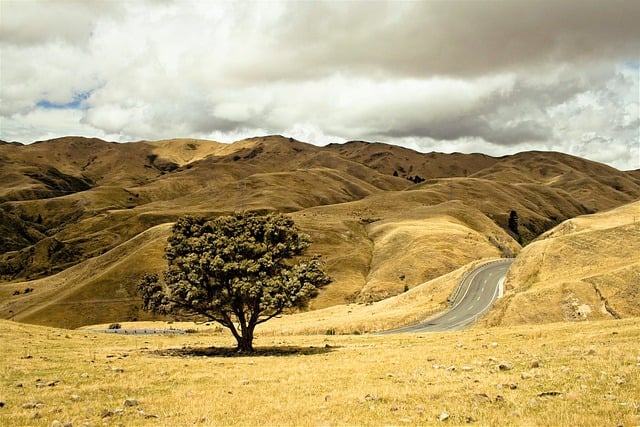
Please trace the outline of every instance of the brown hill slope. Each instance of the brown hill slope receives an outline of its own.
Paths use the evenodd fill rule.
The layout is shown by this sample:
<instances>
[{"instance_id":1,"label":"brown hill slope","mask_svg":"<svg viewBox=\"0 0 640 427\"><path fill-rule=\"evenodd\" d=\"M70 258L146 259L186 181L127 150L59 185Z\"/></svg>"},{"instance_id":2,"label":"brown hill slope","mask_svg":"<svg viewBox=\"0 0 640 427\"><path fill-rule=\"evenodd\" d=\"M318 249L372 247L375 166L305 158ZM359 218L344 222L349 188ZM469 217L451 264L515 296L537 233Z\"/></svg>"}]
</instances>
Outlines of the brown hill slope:
<instances>
[{"instance_id":1,"label":"brown hill slope","mask_svg":"<svg viewBox=\"0 0 640 427\"><path fill-rule=\"evenodd\" d=\"M498 159L482 154L463 154L459 153L447 154L433 152L429 153L421 153L402 147L381 143L370 143L362 141L351 141L344 144L330 144L326 148L344 157L366 165L387 175L391 175L395 173L399 176L405 178L418 176L425 179L449 177L466 177L496 163Z\"/></svg>"},{"instance_id":2,"label":"brown hill slope","mask_svg":"<svg viewBox=\"0 0 640 427\"><path fill-rule=\"evenodd\" d=\"M30 323L75 328L89 321L108 322L123 318L132 319L148 319L152 317L139 310L140 302L135 289L137 280L147 271L159 271L163 264L163 249L170 231L170 223L151 228L102 255L97 256L49 277L27 282L10 283L0 286L0 310L2 317Z\"/></svg>"},{"instance_id":3,"label":"brown hill slope","mask_svg":"<svg viewBox=\"0 0 640 427\"><path fill-rule=\"evenodd\" d=\"M524 248L510 270L505 283L506 294L487 319L487 324L502 325L577 320L586 320L640 316L640 202L634 202L616 209L596 214L583 216L566 221L543 235L535 242Z\"/></svg>"},{"instance_id":4,"label":"brown hill slope","mask_svg":"<svg viewBox=\"0 0 640 427\"><path fill-rule=\"evenodd\" d=\"M181 139L120 144L91 139L70 137L27 145L0 144L0 227L3 245L0 254L0 276L13 291L30 286L22 280L49 275L107 253L156 226L168 223L185 214L212 216L243 209L288 211L316 241L312 250L324 256L336 281L314 302L314 308L351 301L370 301L397 294L405 288L447 273L475 259L518 253L519 246L514 239L526 242L568 218L619 205L640 194L640 183L634 172L621 172L596 163L556 153L526 153L497 159L482 155L421 153L384 144L353 143L319 147L280 136L266 136L225 144L212 141ZM115 299L123 272L107 267L99 292ZM517 211L519 222L518 235L508 229L509 212ZM158 260L137 259L137 270L158 268ZM407 177L428 179L415 186ZM161 253L162 240L156 240L155 253ZM92 289L85 279L77 285Z\"/></svg>"},{"instance_id":5,"label":"brown hill slope","mask_svg":"<svg viewBox=\"0 0 640 427\"><path fill-rule=\"evenodd\" d=\"M502 158L499 162L474 174L473 176L495 181L542 185L564 191L592 212L610 208L636 200L640 197L640 182L633 173L620 171L606 165L561 153L535 151L522 153Z\"/></svg>"},{"instance_id":6,"label":"brown hill slope","mask_svg":"<svg viewBox=\"0 0 640 427\"><path fill-rule=\"evenodd\" d=\"M307 207L356 200L377 191L400 188L408 185L403 179L381 175L368 167L343 159L320 155L317 147L277 136L250 139L233 144L222 144L208 141L176 140L147 143L115 144L94 140L68 138L8 149L0 152L4 156L1 169L6 177L12 174L16 177L6 188L6 201L0 205L8 221L3 222L6 234L4 251L19 252L0 256L0 273L8 278L33 276L46 271L58 271L69 262L77 262L114 247L148 227L172 220L183 214L200 212L211 215L242 209L263 209L294 211ZM31 182L32 178L23 172L26 167L46 168L46 158L66 158L59 166L69 180L85 180L89 186L67 190L50 189L51 185ZM69 246L73 255L60 264L51 258L46 267L31 256L32 246L46 236ZM16 181L22 181L23 191L15 192ZM43 192L25 191L29 186L35 186ZM122 177L123 171L132 171L130 176ZM119 156L113 153L121 147L123 151ZM49 156L42 154L47 148L52 152ZM72 176L74 165L87 165L76 169ZM101 176L111 169L114 174ZM86 160L90 153L96 160ZM186 164L174 163L192 161Z\"/></svg>"},{"instance_id":7,"label":"brown hill slope","mask_svg":"<svg viewBox=\"0 0 640 427\"><path fill-rule=\"evenodd\" d=\"M448 273L478 258L496 258L519 250L519 245L503 230L481 213L456 201L428 207L407 191L372 196L359 201L313 208L297 212L292 217L314 240L309 252L321 255L334 282L313 301L312 308L320 308L347 302L370 302L401 293L408 288ZM158 271L164 267L162 253L169 231L169 223L149 229L102 255L93 258L48 278L0 286L0 313L12 313L13 319L32 323L73 327L94 323L104 323L150 317L139 312L139 302L135 295L135 285L145 271ZM24 293L25 288L31 288L32 292Z\"/></svg>"}]
</instances>

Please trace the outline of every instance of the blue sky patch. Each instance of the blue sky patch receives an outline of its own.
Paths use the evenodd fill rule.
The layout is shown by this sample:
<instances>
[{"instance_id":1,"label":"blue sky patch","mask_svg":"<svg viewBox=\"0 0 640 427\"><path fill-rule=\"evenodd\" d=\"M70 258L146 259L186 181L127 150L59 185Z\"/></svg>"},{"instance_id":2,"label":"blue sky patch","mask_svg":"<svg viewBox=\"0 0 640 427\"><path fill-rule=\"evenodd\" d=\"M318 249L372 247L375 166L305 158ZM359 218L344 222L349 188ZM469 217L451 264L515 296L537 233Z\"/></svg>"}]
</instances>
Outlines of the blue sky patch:
<instances>
[{"instance_id":1,"label":"blue sky patch","mask_svg":"<svg viewBox=\"0 0 640 427\"><path fill-rule=\"evenodd\" d=\"M82 92L74 95L72 101L64 103L60 103L52 102L46 99L39 100L36 104L36 106L41 108L48 109L87 109L88 107L85 102L91 94L91 90L86 92Z\"/></svg>"}]
</instances>

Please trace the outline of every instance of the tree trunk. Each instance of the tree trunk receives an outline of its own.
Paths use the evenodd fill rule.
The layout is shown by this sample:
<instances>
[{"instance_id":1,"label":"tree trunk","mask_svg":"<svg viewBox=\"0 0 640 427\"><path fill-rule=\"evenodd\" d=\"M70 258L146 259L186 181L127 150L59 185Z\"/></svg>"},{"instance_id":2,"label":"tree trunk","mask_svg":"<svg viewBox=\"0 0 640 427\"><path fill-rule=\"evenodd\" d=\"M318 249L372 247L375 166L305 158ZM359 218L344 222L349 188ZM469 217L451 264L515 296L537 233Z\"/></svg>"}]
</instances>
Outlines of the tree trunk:
<instances>
[{"instance_id":1,"label":"tree trunk","mask_svg":"<svg viewBox=\"0 0 640 427\"><path fill-rule=\"evenodd\" d=\"M237 343L237 350L240 352L254 352L253 344L253 340L254 336L253 336L255 325L248 325L242 328L242 333L235 336Z\"/></svg>"}]
</instances>

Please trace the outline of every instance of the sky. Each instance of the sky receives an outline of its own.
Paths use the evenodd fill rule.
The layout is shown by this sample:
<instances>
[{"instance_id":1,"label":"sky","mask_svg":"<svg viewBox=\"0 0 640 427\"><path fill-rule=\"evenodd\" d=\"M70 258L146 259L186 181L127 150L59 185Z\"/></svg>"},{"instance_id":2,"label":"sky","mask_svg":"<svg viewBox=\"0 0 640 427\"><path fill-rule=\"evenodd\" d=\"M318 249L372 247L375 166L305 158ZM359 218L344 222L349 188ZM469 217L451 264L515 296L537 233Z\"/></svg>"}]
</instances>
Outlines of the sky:
<instances>
[{"instance_id":1,"label":"sky","mask_svg":"<svg viewBox=\"0 0 640 427\"><path fill-rule=\"evenodd\" d=\"M378 141L403 146L423 152L478 152L498 156L531 150L559 151L605 163L622 170L640 169L640 2L635 0L443 1L180 1L162 0L148 1L0 0L0 140L28 143L72 134L121 142L175 138L201 138L227 142L260 135L281 134L320 146L352 140Z\"/></svg>"}]
</instances>

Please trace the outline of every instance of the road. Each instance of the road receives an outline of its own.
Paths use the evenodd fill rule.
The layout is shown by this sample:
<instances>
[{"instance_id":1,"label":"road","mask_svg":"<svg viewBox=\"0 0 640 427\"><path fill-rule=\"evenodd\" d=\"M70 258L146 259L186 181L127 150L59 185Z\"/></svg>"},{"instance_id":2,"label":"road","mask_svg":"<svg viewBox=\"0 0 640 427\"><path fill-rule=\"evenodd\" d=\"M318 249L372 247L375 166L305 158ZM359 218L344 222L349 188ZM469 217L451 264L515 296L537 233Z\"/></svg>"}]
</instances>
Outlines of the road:
<instances>
[{"instance_id":1,"label":"road","mask_svg":"<svg viewBox=\"0 0 640 427\"><path fill-rule=\"evenodd\" d=\"M479 266L463 278L454 295L451 308L443 313L419 323L396 329L383 332L384 333L425 332L449 331L463 329L474 322L491 307L494 301L498 298L502 283L514 259L504 259L506 260L493 261Z\"/></svg>"}]
</instances>

